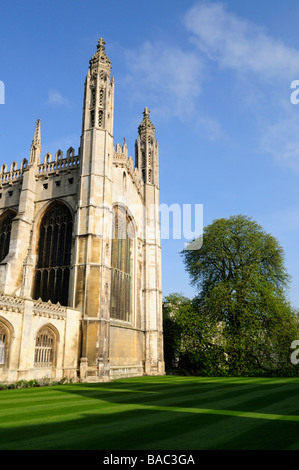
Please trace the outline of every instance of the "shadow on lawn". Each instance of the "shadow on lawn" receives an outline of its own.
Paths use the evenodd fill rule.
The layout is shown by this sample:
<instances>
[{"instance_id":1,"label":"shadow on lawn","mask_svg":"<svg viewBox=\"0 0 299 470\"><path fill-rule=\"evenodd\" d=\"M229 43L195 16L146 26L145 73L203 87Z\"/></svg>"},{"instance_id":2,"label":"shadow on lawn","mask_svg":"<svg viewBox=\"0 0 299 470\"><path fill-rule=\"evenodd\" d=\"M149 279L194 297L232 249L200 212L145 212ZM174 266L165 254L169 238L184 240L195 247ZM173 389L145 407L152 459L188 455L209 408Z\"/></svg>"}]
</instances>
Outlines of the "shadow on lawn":
<instances>
[{"instance_id":1,"label":"shadow on lawn","mask_svg":"<svg viewBox=\"0 0 299 470\"><path fill-rule=\"evenodd\" d=\"M97 398L104 401L121 405L132 404L136 405L182 407L186 408L186 412L191 408L223 409L250 412L258 412L282 415L286 414L299 415L298 387L299 382L291 383L264 383L252 381L248 383L198 382L193 381L180 383L139 383L123 379L112 383L100 384L85 383L71 388L62 388L61 391L75 395Z\"/></svg>"},{"instance_id":2,"label":"shadow on lawn","mask_svg":"<svg viewBox=\"0 0 299 470\"><path fill-rule=\"evenodd\" d=\"M0 431L0 449L51 449L138 450L185 450L208 449L299 449L299 422L260 419L217 414L217 410L258 411L267 406L267 413L286 414L298 414L298 385L280 383L271 385L258 383L208 383L189 381L181 383L157 383L122 380L106 384L81 384L59 387L59 392L68 393L74 398L78 395L95 401L87 411L83 401L82 412L76 411L79 418L67 420L67 412L63 421L11 428ZM213 409L216 414L195 413L194 408ZM65 408L72 407L71 396Z\"/></svg>"}]
</instances>

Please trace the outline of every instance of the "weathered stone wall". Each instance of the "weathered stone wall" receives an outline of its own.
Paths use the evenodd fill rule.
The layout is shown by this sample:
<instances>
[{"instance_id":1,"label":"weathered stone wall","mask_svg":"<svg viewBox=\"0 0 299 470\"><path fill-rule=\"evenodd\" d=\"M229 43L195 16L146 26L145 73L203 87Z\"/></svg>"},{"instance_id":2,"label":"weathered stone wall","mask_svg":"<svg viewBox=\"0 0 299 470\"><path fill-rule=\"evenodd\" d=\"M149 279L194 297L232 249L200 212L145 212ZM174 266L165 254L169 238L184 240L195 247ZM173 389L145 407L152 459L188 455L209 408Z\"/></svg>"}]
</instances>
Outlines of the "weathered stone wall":
<instances>
[{"instance_id":1,"label":"weathered stone wall","mask_svg":"<svg viewBox=\"0 0 299 470\"><path fill-rule=\"evenodd\" d=\"M9 342L9 356L5 364L0 366L0 381L5 382L16 381L22 379L40 379L46 377L58 379L64 377L72 378L76 379L77 377L79 338L81 314L78 310L76 310L38 301L26 300L13 296L9 296L2 293L0 296L0 325L3 324L9 329L10 333L7 339ZM35 345L36 336L40 329L46 326L50 327L55 333L55 337L57 342L55 346L55 361L52 368L42 367L36 367L34 363Z\"/></svg>"}]
</instances>

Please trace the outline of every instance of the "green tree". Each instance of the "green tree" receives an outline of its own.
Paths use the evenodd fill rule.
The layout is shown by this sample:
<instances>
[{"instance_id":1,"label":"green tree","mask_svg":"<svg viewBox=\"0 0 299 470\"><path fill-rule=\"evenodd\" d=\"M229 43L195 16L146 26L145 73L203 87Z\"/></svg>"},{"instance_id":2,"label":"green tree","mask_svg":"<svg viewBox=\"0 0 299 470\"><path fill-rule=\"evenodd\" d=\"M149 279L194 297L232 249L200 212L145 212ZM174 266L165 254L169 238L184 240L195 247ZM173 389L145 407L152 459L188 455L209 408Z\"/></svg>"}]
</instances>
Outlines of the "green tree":
<instances>
[{"instance_id":1,"label":"green tree","mask_svg":"<svg viewBox=\"0 0 299 470\"><path fill-rule=\"evenodd\" d=\"M165 366L166 370L171 370L178 366L180 347L181 334L181 330L177 322L177 315L180 308L185 308L189 304L189 300L181 294L174 293L169 295L164 299L163 304L163 322L164 356Z\"/></svg>"},{"instance_id":2,"label":"green tree","mask_svg":"<svg viewBox=\"0 0 299 470\"><path fill-rule=\"evenodd\" d=\"M176 366L187 371L209 375L214 375L219 373L225 362L224 350L221 344L221 329L218 324L206 315L197 298L193 299L189 299L181 294L175 293L168 296L164 299L164 306L163 313L164 323L163 327L164 333L164 353L166 369L172 369Z\"/></svg>"},{"instance_id":3,"label":"green tree","mask_svg":"<svg viewBox=\"0 0 299 470\"><path fill-rule=\"evenodd\" d=\"M292 340L297 338L298 333L295 315L286 299L287 290L290 279L284 264L284 252L277 240L249 217L239 215L224 219L218 219L204 229L202 247L198 250L184 250L182 254L185 266L193 285L197 287L199 294L199 300L211 321L221 324L224 348L227 355L227 364L230 373L245 373L254 370L286 368L290 366L290 345Z\"/></svg>"}]
</instances>

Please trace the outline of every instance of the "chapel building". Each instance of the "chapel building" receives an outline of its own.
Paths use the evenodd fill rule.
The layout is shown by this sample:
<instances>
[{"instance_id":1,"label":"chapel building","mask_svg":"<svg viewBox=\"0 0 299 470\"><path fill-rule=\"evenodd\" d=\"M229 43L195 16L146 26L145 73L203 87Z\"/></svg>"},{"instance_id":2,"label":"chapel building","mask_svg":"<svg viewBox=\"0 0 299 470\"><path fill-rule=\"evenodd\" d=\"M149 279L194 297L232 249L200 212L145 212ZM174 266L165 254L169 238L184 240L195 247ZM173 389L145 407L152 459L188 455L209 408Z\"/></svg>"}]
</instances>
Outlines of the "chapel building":
<instances>
[{"instance_id":1,"label":"chapel building","mask_svg":"<svg viewBox=\"0 0 299 470\"><path fill-rule=\"evenodd\" d=\"M162 319L161 256L159 209L159 168L158 143L155 137L155 128L150 119L149 110L145 108L135 144L135 165L125 142L115 145L113 135L114 93L114 80L111 76L111 64L105 50L105 42L100 38L95 55L91 58L85 83L81 140L78 152L70 147L65 154L59 149L55 155L41 155L41 121L37 121L29 158L21 162L20 169L14 161L9 167L4 163L0 168L0 382L48 378L57 379L65 377L83 381L108 381L114 378L164 374Z\"/></svg>"}]
</instances>

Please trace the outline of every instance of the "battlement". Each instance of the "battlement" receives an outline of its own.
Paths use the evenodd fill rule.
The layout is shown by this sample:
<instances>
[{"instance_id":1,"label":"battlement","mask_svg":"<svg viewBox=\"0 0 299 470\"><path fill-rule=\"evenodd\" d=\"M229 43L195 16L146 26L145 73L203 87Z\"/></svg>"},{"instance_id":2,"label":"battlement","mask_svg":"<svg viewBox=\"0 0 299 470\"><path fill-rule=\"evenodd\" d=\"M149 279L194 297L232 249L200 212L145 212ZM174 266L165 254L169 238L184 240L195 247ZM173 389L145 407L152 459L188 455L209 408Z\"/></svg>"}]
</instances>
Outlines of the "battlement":
<instances>
[{"instance_id":1,"label":"battlement","mask_svg":"<svg viewBox=\"0 0 299 470\"><path fill-rule=\"evenodd\" d=\"M43 163L38 162L36 169L37 175L47 174L52 172L56 173L60 171L78 169L80 163L80 159L78 155L75 155L75 151L74 148L70 147L67 152L66 157L63 156L63 153L60 149L56 152L54 160L52 162L52 156L49 152L45 155ZM16 167L18 166L16 160L12 163L9 170L7 165L3 163L0 169L0 184L12 184L17 181L19 181L23 178L24 172L28 166L28 161L25 157L22 161L19 169Z\"/></svg>"},{"instance_id":2,"label":"battlement","mask_svg":"<svg viewBox=\"0 0 299 470\"><path fill-rule=\"evenodd\" d=\"M74 148L70 147L67 152L65 159L63 156L63 152L60 150L56 151L55 158L52 162L52 155L49 153L46 154L44 158L44 162L38 164L38 174L42 174L60 171L65 170L70 170L75 168L77 169L80 164L80 160L78 154L76 157Z\"/></svg>"},{"instance_id":3,"label":"battlement","mask_svg":"<svg viewBox=\"0 0 299 470\"><path fill-rule=\"evenodd\" d=\"M27 167L28 165L28 161L25 157L22 161L19 170L17 167L17 162L15 162L15 161L11 164L9 172L7 169L7 165L6 164L2 164L0 168L0 184L8 183L12 183L17 180L21 179L23 176L24 171Z\"/></svg>"},{"instance_id":4,"label":"battlement","mask_svg":"<svg viewBox=\"0 0 299 470\"><path fill-rule=\"evenodd\" d=\"M137 167L134 168L134 162L132 156L128 156L128 149L126 144L126 140L124 138L124 143L122 147L119 143L117 144L113 159L113 164L117 167L121 167L125 168L127 172L131 177L133 182L136 187L139 194L142 195L142 184L141 173Z\"/></svg>"}]
</instances>

